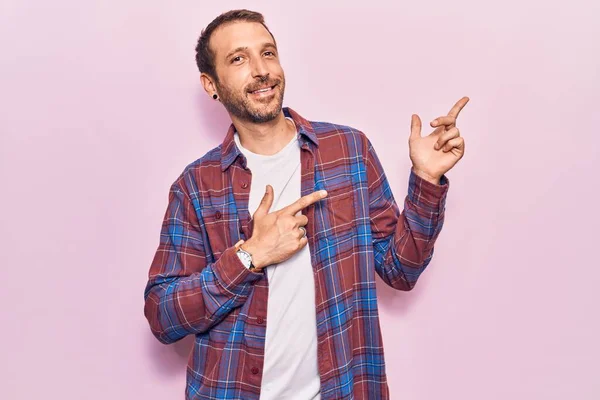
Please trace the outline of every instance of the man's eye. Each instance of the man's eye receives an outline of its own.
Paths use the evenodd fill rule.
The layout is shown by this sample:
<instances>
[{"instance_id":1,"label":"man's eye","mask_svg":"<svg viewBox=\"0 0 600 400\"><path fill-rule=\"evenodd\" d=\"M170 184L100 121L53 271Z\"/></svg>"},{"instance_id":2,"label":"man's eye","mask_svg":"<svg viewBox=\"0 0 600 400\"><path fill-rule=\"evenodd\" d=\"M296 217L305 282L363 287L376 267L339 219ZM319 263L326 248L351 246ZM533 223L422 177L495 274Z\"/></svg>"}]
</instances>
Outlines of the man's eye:
<instances>
[{"instance_id":1,"label":"man's eye","mask_svg":"<svg viewBox=\"0 0 600 400\"><path fill-rule=\"evenodd\" d=\"M264 53L265 55L270 56L275 56L274 52L270 51L268 51Z\"/></svg>"},{"instance_id":2,"label":"man's eye","mask_svg":"<svg viewBox=\"0 0 600 400\"><path fill-rule=\"evenodd\" d=\"M231 61L233 63L241 61L241 56L236 56L238 57L234 57Z\"/></svg>"}]
</instances>

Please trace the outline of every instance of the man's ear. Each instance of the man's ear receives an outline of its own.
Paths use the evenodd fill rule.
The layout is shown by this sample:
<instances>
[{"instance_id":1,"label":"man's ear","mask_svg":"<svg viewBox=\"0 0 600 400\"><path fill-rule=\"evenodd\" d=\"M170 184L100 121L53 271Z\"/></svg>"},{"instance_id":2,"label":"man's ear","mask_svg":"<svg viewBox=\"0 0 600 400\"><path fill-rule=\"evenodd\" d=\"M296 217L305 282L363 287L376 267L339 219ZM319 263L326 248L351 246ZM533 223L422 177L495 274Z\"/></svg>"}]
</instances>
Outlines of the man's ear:
<instances>
[{"instance_id":1,"label":"man's ear","mask_svg":"<svg viewBox=\"0 0 600 400\"><path fill-rule=\"evenodd\" d=\"M212 77L205 73L201 73L200 77L201 85L202 83L204 89L208 95L209 95L212 99L214 94L217 94L217 91L216 86Z\"/></svg>"}]
</instances>

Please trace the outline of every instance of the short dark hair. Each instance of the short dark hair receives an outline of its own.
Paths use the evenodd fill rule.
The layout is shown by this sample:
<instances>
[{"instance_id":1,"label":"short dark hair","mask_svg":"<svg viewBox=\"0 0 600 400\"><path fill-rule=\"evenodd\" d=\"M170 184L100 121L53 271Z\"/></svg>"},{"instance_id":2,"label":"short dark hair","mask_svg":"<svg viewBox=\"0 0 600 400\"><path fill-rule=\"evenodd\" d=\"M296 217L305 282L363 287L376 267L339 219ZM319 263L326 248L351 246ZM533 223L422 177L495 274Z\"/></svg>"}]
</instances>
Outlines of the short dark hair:
<instances>
[{"instance_id":1,"label":"short dark hair","mask_svg":"<svg viewBox=\"0 0 600 400\"><path fill-rule=\"evenodd\" d=\"M239 9L237 10L231 10L220 15L210 22L206 28L202 30L200 37L198 39L196 47L196 63L200 72L204 72L218 81L218 79L215 68L214 55L209 46L210 38L215 30L222 25L229 23L241 21L246 22L254 22L262 24L272 37L275 43L275 38L266 25L262 14L258 12L252 11L245 9Z\"/></svg>"}]
</instances>

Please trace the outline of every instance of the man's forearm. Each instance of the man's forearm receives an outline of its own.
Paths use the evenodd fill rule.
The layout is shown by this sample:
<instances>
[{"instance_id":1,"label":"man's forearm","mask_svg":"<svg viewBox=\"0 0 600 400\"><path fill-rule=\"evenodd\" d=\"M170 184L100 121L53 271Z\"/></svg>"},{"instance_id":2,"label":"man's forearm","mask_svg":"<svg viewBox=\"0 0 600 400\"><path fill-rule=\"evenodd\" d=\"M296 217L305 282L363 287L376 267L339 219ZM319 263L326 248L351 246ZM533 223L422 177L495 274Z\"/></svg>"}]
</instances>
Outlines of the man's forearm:
<instances>
[{"instance_id":1,"label":"man's forearm","mask_svg":"<svg viewBox=\"0 0 600 400\"><path fill-rule=\"evenodd\" d=\"M373 223L375 264L377 271L383 280L390 286L400 290L411 290L419 277L432 259L434 244L442 228L444 219L445 198L449 183L445 177L440 178L440 185L436 185L424 179L412 171L409 180L409 189L404 204L404 210L400 213L396 204L390 196L388 207L379 205L387 211L381 212ZM389 232L389 228L395 222L393 234L377 236L378 232Z\"/></svg>"},{"instance_id":2,"label":"man's forearm","mask_svg":"<svg viewBox=\"0 0 600 400\"><path fill-rule=\"evenodd\" d=\"M252 284L261 278L261 275L246 269L235 253L235 248L231 247L223 252L220 258L214 263L209 264L199 272L194 273L189 276L174 277L155 276L150 279L145 292L145 305L144 312L153 333L160 342L167 343L172 343L189 334L194 334L206 332L221 321L234 309L243 305L251 292ZM161 259L159 255L155 260Z\"/></svg>"}]
</instances>

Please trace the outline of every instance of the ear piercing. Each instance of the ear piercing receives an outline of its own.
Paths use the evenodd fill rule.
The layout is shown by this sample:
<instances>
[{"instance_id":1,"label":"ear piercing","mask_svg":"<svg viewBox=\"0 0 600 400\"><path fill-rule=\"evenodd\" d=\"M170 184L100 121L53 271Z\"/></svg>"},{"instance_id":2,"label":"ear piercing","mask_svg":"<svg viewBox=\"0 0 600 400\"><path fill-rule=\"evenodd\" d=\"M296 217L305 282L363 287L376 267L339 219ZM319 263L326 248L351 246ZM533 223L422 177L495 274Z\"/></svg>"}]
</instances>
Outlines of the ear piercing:
<instances>
[{"instance_id":1,"label":"ear piercing","mask_svg":"<svg viewBox=\"0 0 600 400\"><path fill-rule=\"evenodd\" d=\"M212 96L215 101L218 97L218 95L217 94L213 94L213 96Z\"/></svg>"}]
</instances>

